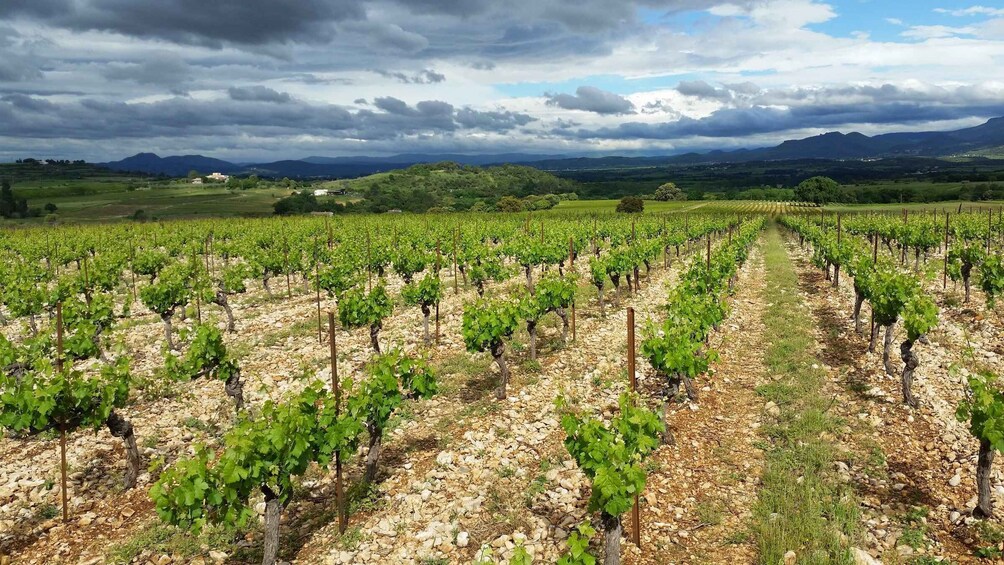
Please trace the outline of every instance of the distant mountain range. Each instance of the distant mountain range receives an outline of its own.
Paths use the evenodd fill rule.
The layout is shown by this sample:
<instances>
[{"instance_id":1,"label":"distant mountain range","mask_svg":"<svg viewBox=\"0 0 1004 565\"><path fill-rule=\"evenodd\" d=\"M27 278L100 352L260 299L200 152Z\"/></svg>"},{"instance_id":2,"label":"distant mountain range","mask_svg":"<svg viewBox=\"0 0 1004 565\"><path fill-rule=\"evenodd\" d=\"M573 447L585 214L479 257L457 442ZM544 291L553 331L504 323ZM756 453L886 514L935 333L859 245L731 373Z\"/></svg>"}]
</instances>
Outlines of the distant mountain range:
<instances>
[{"instance_id":1,"label":"distant mountain range","mask_svg":"<svg viewBox=\"0 0 1004 565\"><path fill-rule=\"evenodd\" d=\"M265 177L314 178L351 178L428 162L449 161L472 165L511 163L531 165L546 170L579 170L583 169L652 166L683 166L694 164L811 159L841 160L898 157L943 157L969 155L1004 155L1004 117L992 119L979 126L952 131L935 132L891 133L871 137L855 132L846 134L833 132L798 140L786 141L775 147L663 156L627 157L579 157L515 153L475 155L447 154L404 154L385 157L325 157L313 156L298 160L285 160L268 163L239 164L197 155L160 157L152 153L141 153L119 161L99 164L114 170L183 177L193 170L203 173L254 174Z\"/></svg>"}]
</instances>

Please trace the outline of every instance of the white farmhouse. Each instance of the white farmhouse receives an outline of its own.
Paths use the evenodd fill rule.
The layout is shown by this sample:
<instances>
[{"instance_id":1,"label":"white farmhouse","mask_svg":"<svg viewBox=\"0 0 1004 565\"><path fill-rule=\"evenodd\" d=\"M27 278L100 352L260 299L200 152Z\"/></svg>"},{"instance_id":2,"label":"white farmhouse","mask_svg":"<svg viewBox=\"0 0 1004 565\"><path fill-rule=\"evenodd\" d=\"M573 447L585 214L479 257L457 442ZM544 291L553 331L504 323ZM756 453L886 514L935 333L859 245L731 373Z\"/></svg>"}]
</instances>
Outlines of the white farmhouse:
<instances>
[{"instance_id":1,"label":"white farmhouse","mask_svg":"<svg viewBox=\"0 0 1004 565\"><path fill-rule=\"evenodd\" d=\"M219 172L214 172L206 177L211 180L224 182L228 180L230 177Z\"/></svg>"}]
</instances>

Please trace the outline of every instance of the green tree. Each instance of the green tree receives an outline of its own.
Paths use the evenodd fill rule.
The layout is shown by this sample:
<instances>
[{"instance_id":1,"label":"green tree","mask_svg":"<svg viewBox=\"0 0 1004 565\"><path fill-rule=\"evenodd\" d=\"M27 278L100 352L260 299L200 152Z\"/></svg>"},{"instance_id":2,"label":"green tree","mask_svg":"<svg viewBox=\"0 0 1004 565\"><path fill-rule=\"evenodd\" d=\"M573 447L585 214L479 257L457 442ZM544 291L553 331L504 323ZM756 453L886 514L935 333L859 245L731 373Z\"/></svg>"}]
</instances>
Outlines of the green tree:
<instances>
[{"instance_id":1,"label":"green tree","mask_svg":"<svg viewBox=\"0 0 1004 565\"><path fill-rule=\"evenodd\" d=\"M819 204L840 201L840 185L834 180L828 177L816 176L801 182L795 189L795 198L799 201Z\"/></svg>"},{"instance_id":2,"label":"green tree","mask_svg":"<svg viewBox=\"0 0 1004 565\"><path fill-rule=\"evenodd\" d=\"M655 192L654 196L655 200L662 201L679 201L687 199L687 195L673 182L668 182L659 186Z\"/></svg>"},{"instance_id":3,"label":"green tree","mask_svg":"<svg viewBox=\"0 0 1004 565\"><path fill-rule=\"evenodd\" d=\"M518 198L511 196L503 196L496 204L496 209L500 212L519 212L523 210L523 203Z\"/></svg>"},{"instance_id":4,"label":"green tree","mask_svg":"<svg viewBox=\"0 0 1004 565\"><path fill-rule=\"evenodd\" d=\"M616 208L616 211L622 213L639 213L644 211L644 202L640 197L626 196L619 202Z\"/></svg>"}]
</instances>

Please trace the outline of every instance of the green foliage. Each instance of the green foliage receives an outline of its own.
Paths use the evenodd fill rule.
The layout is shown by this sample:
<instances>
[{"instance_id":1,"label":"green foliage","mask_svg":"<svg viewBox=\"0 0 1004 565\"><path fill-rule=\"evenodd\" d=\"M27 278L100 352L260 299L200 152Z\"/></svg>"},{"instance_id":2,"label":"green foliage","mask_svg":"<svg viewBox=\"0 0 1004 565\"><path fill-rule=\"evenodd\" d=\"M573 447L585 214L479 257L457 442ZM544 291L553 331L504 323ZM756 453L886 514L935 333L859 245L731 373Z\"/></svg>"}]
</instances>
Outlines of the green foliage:
<instances>
[{"instance_id":1,"label":"green foliage","mask_svg":"<svg viewBox=\"0 0 1004 565\"><path fill-rule=\"evenodd\" d=\"M322 290L326 291L329 297L339 297L345 292L357 284L358 277L356 272L352 267L350 262L345 261L336 260L330 264L326 264L319 268L318 278L318 282Z\"/></svg>"},{"instance_id":2,"label":"green foliage","mask_svg":"<svg viewBox=\"0 0 1004 565\"><path fill-rule=\"evenodd\" d=\"M89 304L82 298L75 296L63 302L64 342L64 349L67 355L74 359L83 359L95 357L100 354L100 334L112 326L114 318L113 309L113 300L111 294L100 294L93 297Z\"/></svg>"},{"instance_id":3,"label":"green foliage","mask_svg":"<svg viewBox=\"0 0 1004 565\"><path fill-rule=\"evenodd\" d=\"M172 354L168 353L165 360L166 372L174 379L192 379L204 376L211 378L225 381L240 372L237 362L229 356L222 334L218 328L209 324L203 324L195 327L191 343L183 359L179 359Z\"/></svg>"},{"instance_id":4,"label":"green foliage","mask_svg":"<svg viewBox=\"0 0 1004 565\"><path fill-rule=\"evenodd\" d=\"M875 315L875 322L883 326L894 324L907 306L920 292L919 283L916 277L911 274L888 268L877 270L875 275L873 288L869 292Z\"/></svg>"},{"instance_id":5,"label":"green foliage","mask_svg":"<svg viewBox=\"0 0 1004 565\"><path fill-rule=\"evenodd\" d=\"M996 451L1004 452L1004 393L999 389L998 376L989 372L970 376L968 380L970 392L966 399L961 402L956 412L957 419L961 422L968 422L970 432L976 439L988 441Z\"/></svg>"},{"instance_id":6,"label":"green foliage","mask_svg":"<svg viewBox=\"0 0 1004 565\"><path fill-rule=\"evenodd\" d=\"M589 542L596 532L587 521L582 524L578 525L575 532L572 532L567 541L568 550L558 559L558 565L596 565L597 559L589 553Z\"/></svg>"},{"instance_id":7,"label":"green foliage","mask_svg":"<svg viewBox=\"0 0 1004 565\"><path fill-rule=\"evenodd\" d=\"M349 328L381 326L383 320L393 312L393 304L383 285L378 285L369 293L365 293L364 288L356 288L345 292L339 302L338 307L339 320L344 327Z\"/></svg>"},{"instance_id":8,"label":"green foliage","mask_svg":"<svg viewBox=\"0 0 1004 565\"><path fill-rule=\"evenodd\" d=\"M187 265L179 263L164 267L156 281L147 286L140 289L140 297L144 305L155 313L162 316L172 315L177 308L185 305L189 300L191 293L190 282L192 274Z\"/></svg>"},{"instance_id":9,"label":"green foliage","mask_svg":"<svg viewBox=\"0 0 1004 565\"><path fill-rule=\"evenodd\" d=\"M219 284L220 290L226 294L241 294L247 291L246 280L252 278L252 274L250 265L243 263L238 263L225 268L222 272Z\"/></svg>"},{"instance_id":10,"label":"green foliage","mask_svg":"<svg viewBox=\"0 0 1004 565\"><path fill-rule=\"evenodd\" d=\"M938 322L938 309L935 303L928 295L922 294L918 294L907 304L903 312L903 317L904 325L907 331L909 340L914 341L934 328Z\"/></svg>"},{"instance_id":11,"label":"green foliage","mask_svg":"<svg viewBox=\"0 0 1004 565\"><path fill-rule=\"evenodd\" d=\"M552 312L561 309L568 309L574 301L577 288L576 280L572 273L563 277L553 274L544 276L537 284L534 298L538 304L540 309L546 312Z\"/></svg>"},{"instance_id":12,"label":"green foliage","mask_svg":"<svg viewBox=\"0 0 1004 565\"><path fill-rule=\"evenodd\" d=\"M128 399L130 383L129 362L128 358L120 358L115 363L104 365L97 376L89 376L69 368L59 371L45 358L32 361L32 370L18 376L0 374L0 427L21 433L37 434L43 431L65 429L69 431L81 427L96 429L104 425L113 409L124 406Z\"/></svg>"},{"instance_id":13,"label":"green foliage","mask_svg":"<svg viewBox=\"0 0 1004 565\"><path fill-rule=\"evenodd\" d=\"M492 350L500 345L515 332L519 325L521 314L518 303L506 301L495 301L480 300L466 306L463 313L462 334L468 351L473 352Z\"/></svg>"},{"instance_id":14,"label":"green foliage","mask_svg":"<svg viewBox=\"0 0 1004 565\"><path fill-rule=\"evenodd\" d=\"M425 253L413 247L400 250L396 255L393 261L393 267L395 272L403 278L406 283L410 284L414 275L422 271L426 268L427 260Z\"/></svg>"},{"instance_id":15,"label":"green foliage","mask_svg":"<svg viewBox=\"0 0 1004 565\"><path fill-rule=\"evenodd\" d=\"M133 272L137 274L150 277L151 281L155 279L163 268L169 263L169 256L165 253L156 249L145 249L137 251L132 259L131 267Z\"/></svg>"},{"instance_id":16,"label":"green foliage","mask_svg":"<svg viewBox=\"0 0 1004 565\"><path fill-rule=\"evenodd\" d=\"M523 211L523 203L518 198L511 196L504 196L499 199L495 206L497 211L505 213L514 213Z\"/></svg>"},{"instance_id":17,"label":"green foliage","mask_svg":"<svg viewBox=\"0 0 1004 565\"><path fill-rule=\"evenodd\" d=\"M622 213L640 213L644 211L644 202L641 198L629 196L626 196L621 199L616 208L616 211Z\"/></svg>"},{"instance_id":18,"label":"green foliage","mask_svg":"<svg viewBox=\"0 0 1004 565\"><path fill-rule=\"evenodd\" d=\"M624 392L619 399L620 413L607 424L592 417L583 418L571 412L563 414L561 424L566 433L565 446L582 470L593 482L589 508L617 518L632 507L634 495L644 488L647 473L641 459L659 445L659 438L665 427L656 414L641 406L638 399ZM559 398L557 403L559 410L567 407L564 398Z\"/></svg>"},{"instance_id":19,"label":"green foliage","mask_svg":"<svg viewBox=\"0 0 1004 565\"><path fill-rule=\"evenodd\" d=\"M986 294L988 303L992 306L996 305L996 301L1004 292L1004 260L998 255L987 256L980 266L980 284L981 288Z\"/></svg>"},{"instance_id":20,"label":"green foliage","mask_svg":"<svg viewBox=\"0 0 1004 565\"><path fill-rule=\"evenodd\" d=\"M795 189L795 197L797 201L821 204L840 201L841 196L839 183L829 177L815 176L801 182Z\"/></svg>"},{"instance_id":21,"label":"green foliage","mask_svg":"<svg viewBox=\"0 0 1004 565\"><path fill-rule=\"evenodd\" d=\"M531 565L533 561L532 556L527 551L522 543L517 543L513 553L508 563L510 565Z\"/></svg>"},{"instance_id":22,"label":"green foliage","mask_svg":"<svg viewBox=\"0 0 1004 565\"><path fill-rule=\"evenodd\" d=\"M198 531L208 524L244 525L255 516L247 501L258 490L278 499L285 506L293 495L292 478L303 473L313 461L326 466L337 450L346 455L355 449L361 429L359 422L346 413L338 417L334 416L334 398L317 383L285 402L266 402L257 418L243 417L223 439L221 452L217 454L203 446L197 446L194 457L182 459L166 470L150 490L158 515L165 522Z\"/></svg>"},{"instance_id":23,"label":"green foliage","mask_svg":"<svg viewBox=\"0 0 1004 565\"><path fill-rule=\"evenodd\" d=\"M680 189L675 183L667 182L658 187L654 194L654 199L660 201L680 201L687 200L687 194Z\"/></svg>"},{"instance_id":24,"label":"green foliage","mask_svg":"<svg viewBox=\"0 0 1004 565\"><path fill-rule=\"evenodd\" d=\"M442 297L442 286L440 278L433 273L429 273L419 282L406 285L402 290L402 295L408 305L419 305L427 308L439 302Z\"/></svg>"}]
</instances>

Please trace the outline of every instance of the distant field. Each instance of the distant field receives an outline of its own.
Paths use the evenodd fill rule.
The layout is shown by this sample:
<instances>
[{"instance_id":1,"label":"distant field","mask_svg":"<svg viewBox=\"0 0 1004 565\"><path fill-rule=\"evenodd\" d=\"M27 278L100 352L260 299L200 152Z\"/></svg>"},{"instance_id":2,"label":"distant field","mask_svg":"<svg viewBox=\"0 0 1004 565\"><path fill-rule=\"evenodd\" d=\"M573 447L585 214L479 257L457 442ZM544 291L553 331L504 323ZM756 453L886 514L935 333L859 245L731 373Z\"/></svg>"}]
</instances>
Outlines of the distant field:
<instances>
[{"instance_id":1,"label":"distant field","mask_svg":"<svg viewBox=\"0 0 1004 565\"><path fill-rule=\"evenodd\" d=\"M948 202L873 204L837 204L824 206L827 211L842 212L881 211L892 212L906 209L912 211L958 211L960 204L963 210L967 211L971 209L978 210L992 209L996 210L1004 206L1004 201L984 201L980 202L964 201L950 201Z\"/></svg>"},{"instance_id":2,"label":"distant field","mask_svg":"<svg viewBox=\"0 0 1004 565\"><path fill-rule=\"evenodd\" d=\"M801 209L815 209L795 205L791 203L760 201L743 201L737 200L723 201L706 200L702 201L677 201L673 202L653 201L645 201L645 211L650 213L699 211L706 212L751 213L779 214L787 213ZM579 200L577 201L564 201L558 204L553 210L559 212L583 212L614 213L619 200Z\"/></svg>"},{"instance_id":3,"label":"distant field","mask_svg":"<svg viewBox=\"0 0 1004 565\"><path fill-rule=\"evenodd\" d=\"M693 201L673 202L645 201L645 211L653 213L666 212L684 212L698 210L705 212L755 213L777 214L819 211L819 207L809 206L802 206L792 203L732 200L713 200L709 201ZM1004 207L1004 201L987 201L983 202L956 201L948 202L893 204L845 204L824 206L824 210L831 212L863 212L872 211L895 212L905 209L912 211L921 211L942 210L957 211L961 203L964 210L974 209L979 210L991 209L995 210ZM564 201L558 204L553 210L557 212L581 212L614 213L619 200L590 200Z\"/></svg>"}]
</instances>

